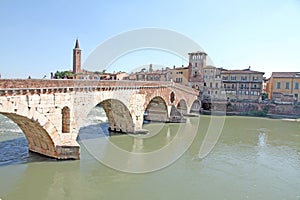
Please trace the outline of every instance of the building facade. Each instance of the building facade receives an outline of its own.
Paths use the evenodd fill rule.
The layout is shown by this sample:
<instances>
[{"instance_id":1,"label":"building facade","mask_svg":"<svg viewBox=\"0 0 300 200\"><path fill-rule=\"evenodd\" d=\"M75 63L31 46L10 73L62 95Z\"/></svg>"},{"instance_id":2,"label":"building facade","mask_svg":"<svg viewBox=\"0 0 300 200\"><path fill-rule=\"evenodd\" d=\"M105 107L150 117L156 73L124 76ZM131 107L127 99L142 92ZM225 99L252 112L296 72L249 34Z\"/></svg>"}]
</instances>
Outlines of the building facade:
<instances>
[{"instance_id":1,"label":"building facade","mask_svg":"<svg viewBox=\"0 0 300 200\"><path fill-rule=\"evenodd\" d=\"M267 85L267 88L268 98L272 100L281 101L287 101L285 102L294 101L299 102L300 100L300 72L273 72L271 76Z\"/></svg>"},{"instance_id":2,"label":"building facade","mask_svg":"<svg viewBox=\"0 0 300 200\"><path fill-rule=\"evenodd\" d=\"M177 83L187 86L189 86L189 68L187 67L181 66L183 67L175 67L174 65L173 69L170 69L170 72L171 80Z\"/></svg>"},{"instance_id":3,"label":"building facade","mask_svg":"<svg viewBox=\"0 0 300 200\"><path fill-rule=\"evenodd\" d=\"M153 67L151 63L149 66L149 68L147 71L144 67L141 71L133 73L132 73L126 77L124 77L124 80L128 80L143 81L170 81L171 79L171 74L169 68L158 70L153 70Z\"/></svg>"},{"instance_id":4,"label":"building facade","mask_svg":"<svg viewBox=\"0 0 300 200\"><path fill-rule=\"evenodd\" d=\"M263 78L264 72L262 72L250 70L250 66L248 69L240 70L230 70L222 69L221 71L222 89L221 94L226 95L227 99L238 100L253 100L251 101L261 100L262 91L263 85Z\"/></svg>"},{"instance_id":5,"label":"building facade","mask_svg":"<svg viewBox=\"0 0 300 200\"><path fill-rule=\"evenodd\" d=\"M204 86L203 95L215 100L221 100L226 99L224 95L221 92L222 87L221 74L221 69L215 67L215 66L208 65L204 67L204 76L203 74Z\"/></svg>"}]
</instances>

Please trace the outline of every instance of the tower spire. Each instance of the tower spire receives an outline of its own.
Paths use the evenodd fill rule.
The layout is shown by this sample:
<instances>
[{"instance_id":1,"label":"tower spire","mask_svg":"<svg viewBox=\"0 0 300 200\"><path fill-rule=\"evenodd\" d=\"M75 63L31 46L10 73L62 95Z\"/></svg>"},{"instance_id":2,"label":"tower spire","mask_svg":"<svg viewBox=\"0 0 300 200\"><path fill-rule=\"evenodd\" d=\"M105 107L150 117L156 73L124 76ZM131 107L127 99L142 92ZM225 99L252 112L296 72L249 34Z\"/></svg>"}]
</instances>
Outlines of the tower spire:
<instances>
[{"instance_id":1,"label":"tower spire","mask_svg":"<svg viewBox=\"0 0 300 200\"><path fill-rule=\"evenodd\" d=\"M75 48L77 49L81 48L79 46L79 42L77 37L76 39Z\"/></svg>"}]
</instances>

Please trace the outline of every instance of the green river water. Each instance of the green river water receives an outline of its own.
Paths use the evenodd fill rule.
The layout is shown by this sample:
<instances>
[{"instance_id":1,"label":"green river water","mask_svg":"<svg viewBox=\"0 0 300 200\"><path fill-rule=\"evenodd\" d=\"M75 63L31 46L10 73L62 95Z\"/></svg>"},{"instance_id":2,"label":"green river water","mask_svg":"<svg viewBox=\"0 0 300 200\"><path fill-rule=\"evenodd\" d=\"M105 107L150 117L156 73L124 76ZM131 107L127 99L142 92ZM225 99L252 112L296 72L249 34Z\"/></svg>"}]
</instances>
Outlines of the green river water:
<instances>
[{"instance_id":1,"label":"green river water","mask_svg":"<svg viewBox=\"0 0 300 200\"><path fill-rule=\"evenodd\" d=\"M215 136L218 140L211 152L205 157L199 159L199 150L208 132L210 126L219 126L220 124L210 124L211 120L218 117L205 116L189 118L187 123L194 124L199 122L199 128L181 129L182 124L145 124L144 128L150 130L149 136L139 139L126 135L120 135L109 137L96 125L88 125L80 131L78 142L81 146L81 160L59 161L27 152L27 144L23 133L10 121L0 115L0 199L6 200L79 199L126 199L139 200L170 199L174 200L203 199L300 199L300 122L276 119L226 116L220 134ZM174 147L167 153L162 153L160 160L167 159L178 153L179 157L170 164L162 164L161 168L150 172L138 173L128 173L116 170L103 164L95 154L98 150L107 152L107 159L115 160L121 164L128 162L127 166L139 166L146 167L154 163L149 162L137 163L134 159L129 162L127 157L110 153L109 146L100 144L91 150L88 141L99 140L106 141L127 152L146 154L165 147L179 134L192 136L191 132L195 132L195 137L186 149L180 147L181 143Z\"/></svg>"}]
</instances>

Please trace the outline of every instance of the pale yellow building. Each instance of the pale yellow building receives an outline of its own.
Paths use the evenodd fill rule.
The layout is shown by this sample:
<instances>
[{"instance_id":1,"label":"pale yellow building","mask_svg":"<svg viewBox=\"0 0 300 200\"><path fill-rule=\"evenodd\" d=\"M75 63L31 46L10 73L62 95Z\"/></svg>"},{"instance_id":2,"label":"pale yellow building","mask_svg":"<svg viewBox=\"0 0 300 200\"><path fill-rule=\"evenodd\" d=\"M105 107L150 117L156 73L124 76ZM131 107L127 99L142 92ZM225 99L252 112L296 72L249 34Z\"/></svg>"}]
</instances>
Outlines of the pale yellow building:
<instances>
[{"instance_id":1,"label":"pale yellow building","mask_svg":"<svg viewBox=\"0 0 300 200\"><path fill-rule=\"evenodd\" d=\"M286 97L290 96L293 100L299 102L300 100L300 72L273 72L269 80L267 91L268 95L268 98L274 100L275 96L277 97L281 95Z\"/></svg>"},{"instance_id":2,"label":"pale yellow building","mask_svg":"<svg viewBox=\"0 0 300 200\"><path fill-rule=\"evenodd\" d=\"M173 69L169 69L170 73L171 80L177 83L188 86L189 84L188 80L189 76L189 68L187 67L181 66L183 67L175 67L174 65Z\"/></svg>"}]
</instances>

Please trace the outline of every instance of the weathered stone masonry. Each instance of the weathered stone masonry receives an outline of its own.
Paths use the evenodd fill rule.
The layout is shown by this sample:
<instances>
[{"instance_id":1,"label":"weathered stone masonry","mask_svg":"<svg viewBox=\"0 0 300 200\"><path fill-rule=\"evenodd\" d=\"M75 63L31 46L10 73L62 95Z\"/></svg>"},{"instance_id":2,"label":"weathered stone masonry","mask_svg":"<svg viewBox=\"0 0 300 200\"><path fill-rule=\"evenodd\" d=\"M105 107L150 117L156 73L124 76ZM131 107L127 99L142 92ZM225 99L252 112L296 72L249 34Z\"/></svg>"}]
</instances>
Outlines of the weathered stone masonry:
<instances>
[{"instance_id":1,"label":"weathered stone masonry","mask_svg":"<svg viewBox=\"0 0 300 200\"><path fill-rule=\"evenodd\" d=\"M79 145L76 141L78 131L83 124L83 120L91 110L93 108L100 103L103 107L108 117L110 129L112 130L125 132L138 133L142 130L143 121L143 117L145 110L154 99L160 98L165 105L169 117L172 105L178 106L185 114L191 110L193 105L198 102L197 92L193 89L170 82L148 82L108 81L78 80L36 80L32 79L22 80L20 79L12 80L0 79L0 113L12 119L23 131L27 139L30 150L36 152L52 157L60 159L79 159L80 155ZM175 95L173 102L170 101L170 95L173 91Z\"/></svg>"}]
</instances>

